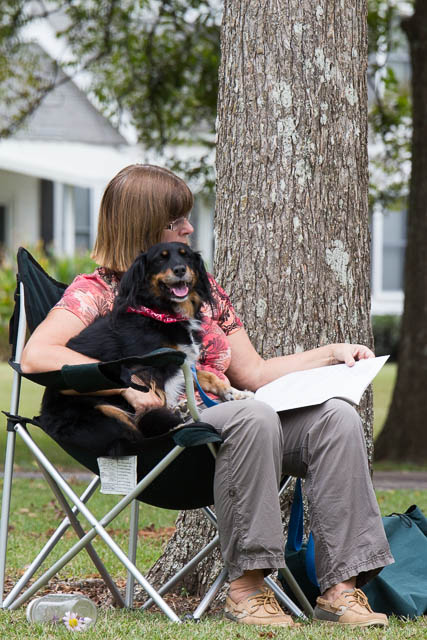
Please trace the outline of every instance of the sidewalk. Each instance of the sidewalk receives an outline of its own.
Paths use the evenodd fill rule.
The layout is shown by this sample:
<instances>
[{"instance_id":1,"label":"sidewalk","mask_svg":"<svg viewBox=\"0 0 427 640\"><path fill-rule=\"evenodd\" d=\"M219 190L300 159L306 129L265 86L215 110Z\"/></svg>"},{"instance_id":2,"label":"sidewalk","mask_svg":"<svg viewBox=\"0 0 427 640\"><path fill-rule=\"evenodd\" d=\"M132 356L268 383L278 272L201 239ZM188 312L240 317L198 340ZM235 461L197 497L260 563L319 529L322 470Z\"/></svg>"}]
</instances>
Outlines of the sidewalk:
<instances>
[{"instance_id":1,"label":"sidewalk","mask_svg":"<svg viewBox=\"0 0 427 640\"><path fill-rule=\"evenodd\" d=\"M380 490L398 489L419 490L427 490L427 472L417 471L378 471L374 473L373 481L375 489Z\"/></svg>"},{"instance_id":2,"label":"sidewalk","mask_svg":"<svg viewBox=\"0 0 427 640\"><path fill-rule=\"evenodd\" d=\"M380 490L405 489L410 490L427 490L427 471L379 471L374 473L373 481L375 489ZM87 482L93 478L93 473L76 471L74 472L63 472L64 477L68 480L71 479L83 482ZM36 471L14 471L14 477L31 478L41 477L40 473ZM0 478L3 478L3 471L0 471Z\"/></svg>"}]
</instances>

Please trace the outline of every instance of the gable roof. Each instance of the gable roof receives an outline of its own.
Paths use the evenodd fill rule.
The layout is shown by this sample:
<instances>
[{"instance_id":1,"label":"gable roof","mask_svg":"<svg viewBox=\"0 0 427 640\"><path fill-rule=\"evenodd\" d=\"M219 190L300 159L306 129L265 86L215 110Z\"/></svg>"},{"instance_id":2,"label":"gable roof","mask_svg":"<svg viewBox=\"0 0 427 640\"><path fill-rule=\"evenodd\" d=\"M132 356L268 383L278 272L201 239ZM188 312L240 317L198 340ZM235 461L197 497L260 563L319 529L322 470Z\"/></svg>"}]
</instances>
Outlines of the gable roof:
<instances>
[{"instance_id":1,"label":"gable roof","mask_svg":"<svg viewBox=\"0 0 427 640\"><path fill-rule=\"evenodd\" d=\"M91 103L84 92L79 89L64 73L55 69L54 62L42 48L32 42L31 47L37 50L38 57L46 75L55 73L61 84L45 96L40 105L12 137L16 139L48 141L77 142L90 144L118 146L128 144L126 140L119 132Z\"/></svg>"}]
</instances>

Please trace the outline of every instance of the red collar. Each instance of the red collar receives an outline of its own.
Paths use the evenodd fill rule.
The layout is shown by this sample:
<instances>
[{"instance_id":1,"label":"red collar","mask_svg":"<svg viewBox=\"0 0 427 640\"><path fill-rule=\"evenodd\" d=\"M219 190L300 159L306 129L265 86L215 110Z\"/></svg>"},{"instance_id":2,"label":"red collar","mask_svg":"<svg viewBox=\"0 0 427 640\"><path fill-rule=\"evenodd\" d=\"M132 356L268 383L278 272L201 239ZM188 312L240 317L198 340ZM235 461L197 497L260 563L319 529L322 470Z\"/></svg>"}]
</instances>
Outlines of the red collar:
<instances>
[{"instance_id":1,"label":"red collar","mask_svg":"<svg viewBox=\"0 0 427 640\"><path fill-rule=\"evenodd\" d=\"M140 314L151 318L161 322L168 323L173 323L183 321L188 321L189 319L179 314L174 315L170 315L141 305L137 308L131 307L127 307L127 312Z\"/></svg>"}]
</instances>

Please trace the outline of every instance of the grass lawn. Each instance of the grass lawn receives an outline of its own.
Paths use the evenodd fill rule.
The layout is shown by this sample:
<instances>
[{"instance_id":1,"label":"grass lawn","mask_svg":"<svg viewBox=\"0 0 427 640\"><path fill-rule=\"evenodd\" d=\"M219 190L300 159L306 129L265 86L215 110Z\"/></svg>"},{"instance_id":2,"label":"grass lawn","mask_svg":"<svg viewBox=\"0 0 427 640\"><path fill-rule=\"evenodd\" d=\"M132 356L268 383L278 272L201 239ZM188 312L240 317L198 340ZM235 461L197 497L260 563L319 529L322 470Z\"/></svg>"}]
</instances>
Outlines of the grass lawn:
<instances>
[{"instance_id":1,"label":"grass lawn","mask_svg":"<svg viewBox=\"0 0 427 640\"><path fill-rule=\"evenodd\" d=\"M373 386L374 408L374 424L373 428L374 434L374 439L378 436L386 420L391 400L397 372L397 366L395 363L391 363L384 366L374 380L372 386Z\"/></svg>"},{"instance_id":2,"label":"grass lawn","mask_svg":"<svg viewBox=\"0 0 427 640\"><path fill-rule=\"evenodd\" d=\"M358 631L326 627L313 623L294 630L281 630L239 627L223 619L218 612L209 615L199 624L190 623L180 626L166 620L164 616L156 613L125 612L100 605L98 621L94 628L86 632L86 638L119 640L125 637L132 639L141 637L184 640L191 638L226 640L233 638L289 638L326 640L330 638L355 639L379 639L427 638L427 618L404 622L396 619L391 619L391 629L387 632L376 629ZM45 542L62 516L52 500L49 491L40 479L18 479L14 483L9 547L11 562L7 568L7 577L15 580ZM159 556L173 526L176 513L141 505L137 566L144 573ZM67 638L68 631L58 626L29 625L25 617L25 606L14 612L0 611L1 640L28 638ZM415 503L427 513L427 491L378 491L377 496L382 514L403 511L411 504ZM63 590L68 581L74 584L80 580L96 579L97 575L86 554L83 552L62 569L57 579L61 581L58 590ZM95 548L120 586L124 588L124 569L103 542L94 541ZM129 523L129 513L126 509L107 529L123 549L127 548L127 530ZM116 503L118 497L96 494L91 501L93 513L99 515ZM58 552L52 553L52 558L56 557L75 542L75 534L70 531L58 546ZM72 483L77 493L82 491L84 485Z\"/></svg>"},{"instance_id":3,"label":"grass lawn","mask_svg":"<svg viewBox=\"0 0 427 640\"><path fill-rule=\"evenodd\" d=\"M44 388L27 380L22 379L21 400L18 413L23 416L32 417L39 414L41 400ZM70 467L70 457L50 438L43 433L39 428L30 426L29 430L35 440L50 459L55 460L57 465L61 469ZM10 411L10 397L12 385L12 377L13 371L7 363L0 362L0 410ZM15 460L17 467L25 470L38 469L32 455L18 437L16 440ZM7 434L4 427L0 433L0 469L4 468L5 447ZM72 462L73 469L82 469L78 462ZM5 416L2 416L2 427L6 420Z\"/></svg>"},{"instance_id":4,"label":"grass lawn","mask_svg":"<svg viewBox=\"0 0 427 640\"><path fill-rule=\"evenodd\" d=\"M214 640L274 638L291 638L309 640L350 639L395 640L427 638L427 617L411 621L391 620L391 628L387 631L376 629L355 630L335 628L326 625L306 624L294 630L237 626L225 620L217 613L209 615L199 624L188 623L181 626L170 622L162 615L154 613L125 612L103 606L99 608L98 622L94 628L85 632L88 639L104 640L139 639L145 636L151 640L185 640L189 638ZM15 478L13 488L9 543L9 562L6 577L14 582L47 539L62 516L42 480ZM136 564L143 574L160 555L174 524L176 512L156 509L142 504L139 527L140 531ZM0 610L0 640L20 640L24 638L58 639L68 637L69 632L61 626L29 625L25 619L25 607L13 612ZM386 365L374 381L375 434L379 433L386 416L396 372L395 365ZM427 491L377 491L377 497L382 514L405 511L409 505L416 504L427 513ZM64 583L97 578L94 567L83 551L61 571L57 579ZM24 380L20 414L31 416L38 413L42 388ZM94 546L120 587L124 586L124 569L102 541L95 541ZM33 428L32 432L49 456L56 460L61 468L69 468L69 457L38 429ZM128 508L107 528L121 547L126 551L129 514ZM11 378L10 368L5 364L0 362L0 408L9 409ZM99 515L115 504L117 497L96 494L91 502L93 512ZM32 469L35 465L18 439L16 451L16 462L22 469ZM75 534L69 530L51 558L56 557L75 542ZM5 430L0 433L0 465L4 462ZM82 485L72 484L78 492L84 490Z\"/></svg>"},{"instance_id":5,"label":"grass lawn","mask_svg":"<svg viewBox=\"0 0 427 640\"><path fill-rule=\"evenodd\" d=\"M197 624L191 623L180 625L166 621L160 615L144 614L134 612L107 611L98 617L98 621L95 627L85 632L84 638L88 640L140 640L144 637L148 640L257 640L264 639L315 640L403 640L410 638L414 640L424 640L427 636L427 622L425 618L417 622L406 622L392 619L388 630L374 629L331 629L329 625L309 623L293 630L285 628L278 630L273 627L262 627L237 625L222 618L206 618ZM21 613L0 614L0 632L1 630L1 616L4 620L4 629L2 637L5 640L41 639L46 640L58 640L69 638L69 631L56 626L28 625Z\"/></svg>"}]
</instances>

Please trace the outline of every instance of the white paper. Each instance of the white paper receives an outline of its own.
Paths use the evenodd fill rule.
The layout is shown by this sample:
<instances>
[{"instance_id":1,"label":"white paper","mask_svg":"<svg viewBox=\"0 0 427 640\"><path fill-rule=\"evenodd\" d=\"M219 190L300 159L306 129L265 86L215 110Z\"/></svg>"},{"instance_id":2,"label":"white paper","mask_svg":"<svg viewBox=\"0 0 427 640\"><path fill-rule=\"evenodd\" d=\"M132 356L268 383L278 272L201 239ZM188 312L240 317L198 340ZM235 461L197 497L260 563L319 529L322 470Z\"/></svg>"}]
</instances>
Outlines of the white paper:
<instances>
[{"instance_id":1,"label":"white paper","mask_svg":"<svg viewBox=\"0 0 427 640\"><path fill-rule=\"evenodd\" d=\"M101 487L100 492L104 494L110 494L125 495L135 488L137 479L137 456L122 456L120 457L99 457L97 460L100 472Z\"/></svg>"},{"instance_id":2,"label":"white paper","mask_svg":"<svg viewBox=\"0 0 427 640\"><path fill-rule=\"evenodd\" d=\"M255 394L255 399L265 402L278 412L322 403L331 398L342 398L358 406L364 392L387 360L389 355L357 361L352 368L345 364L334 365L290 373L258 389Z\"/></svg>"}]
</instances>

